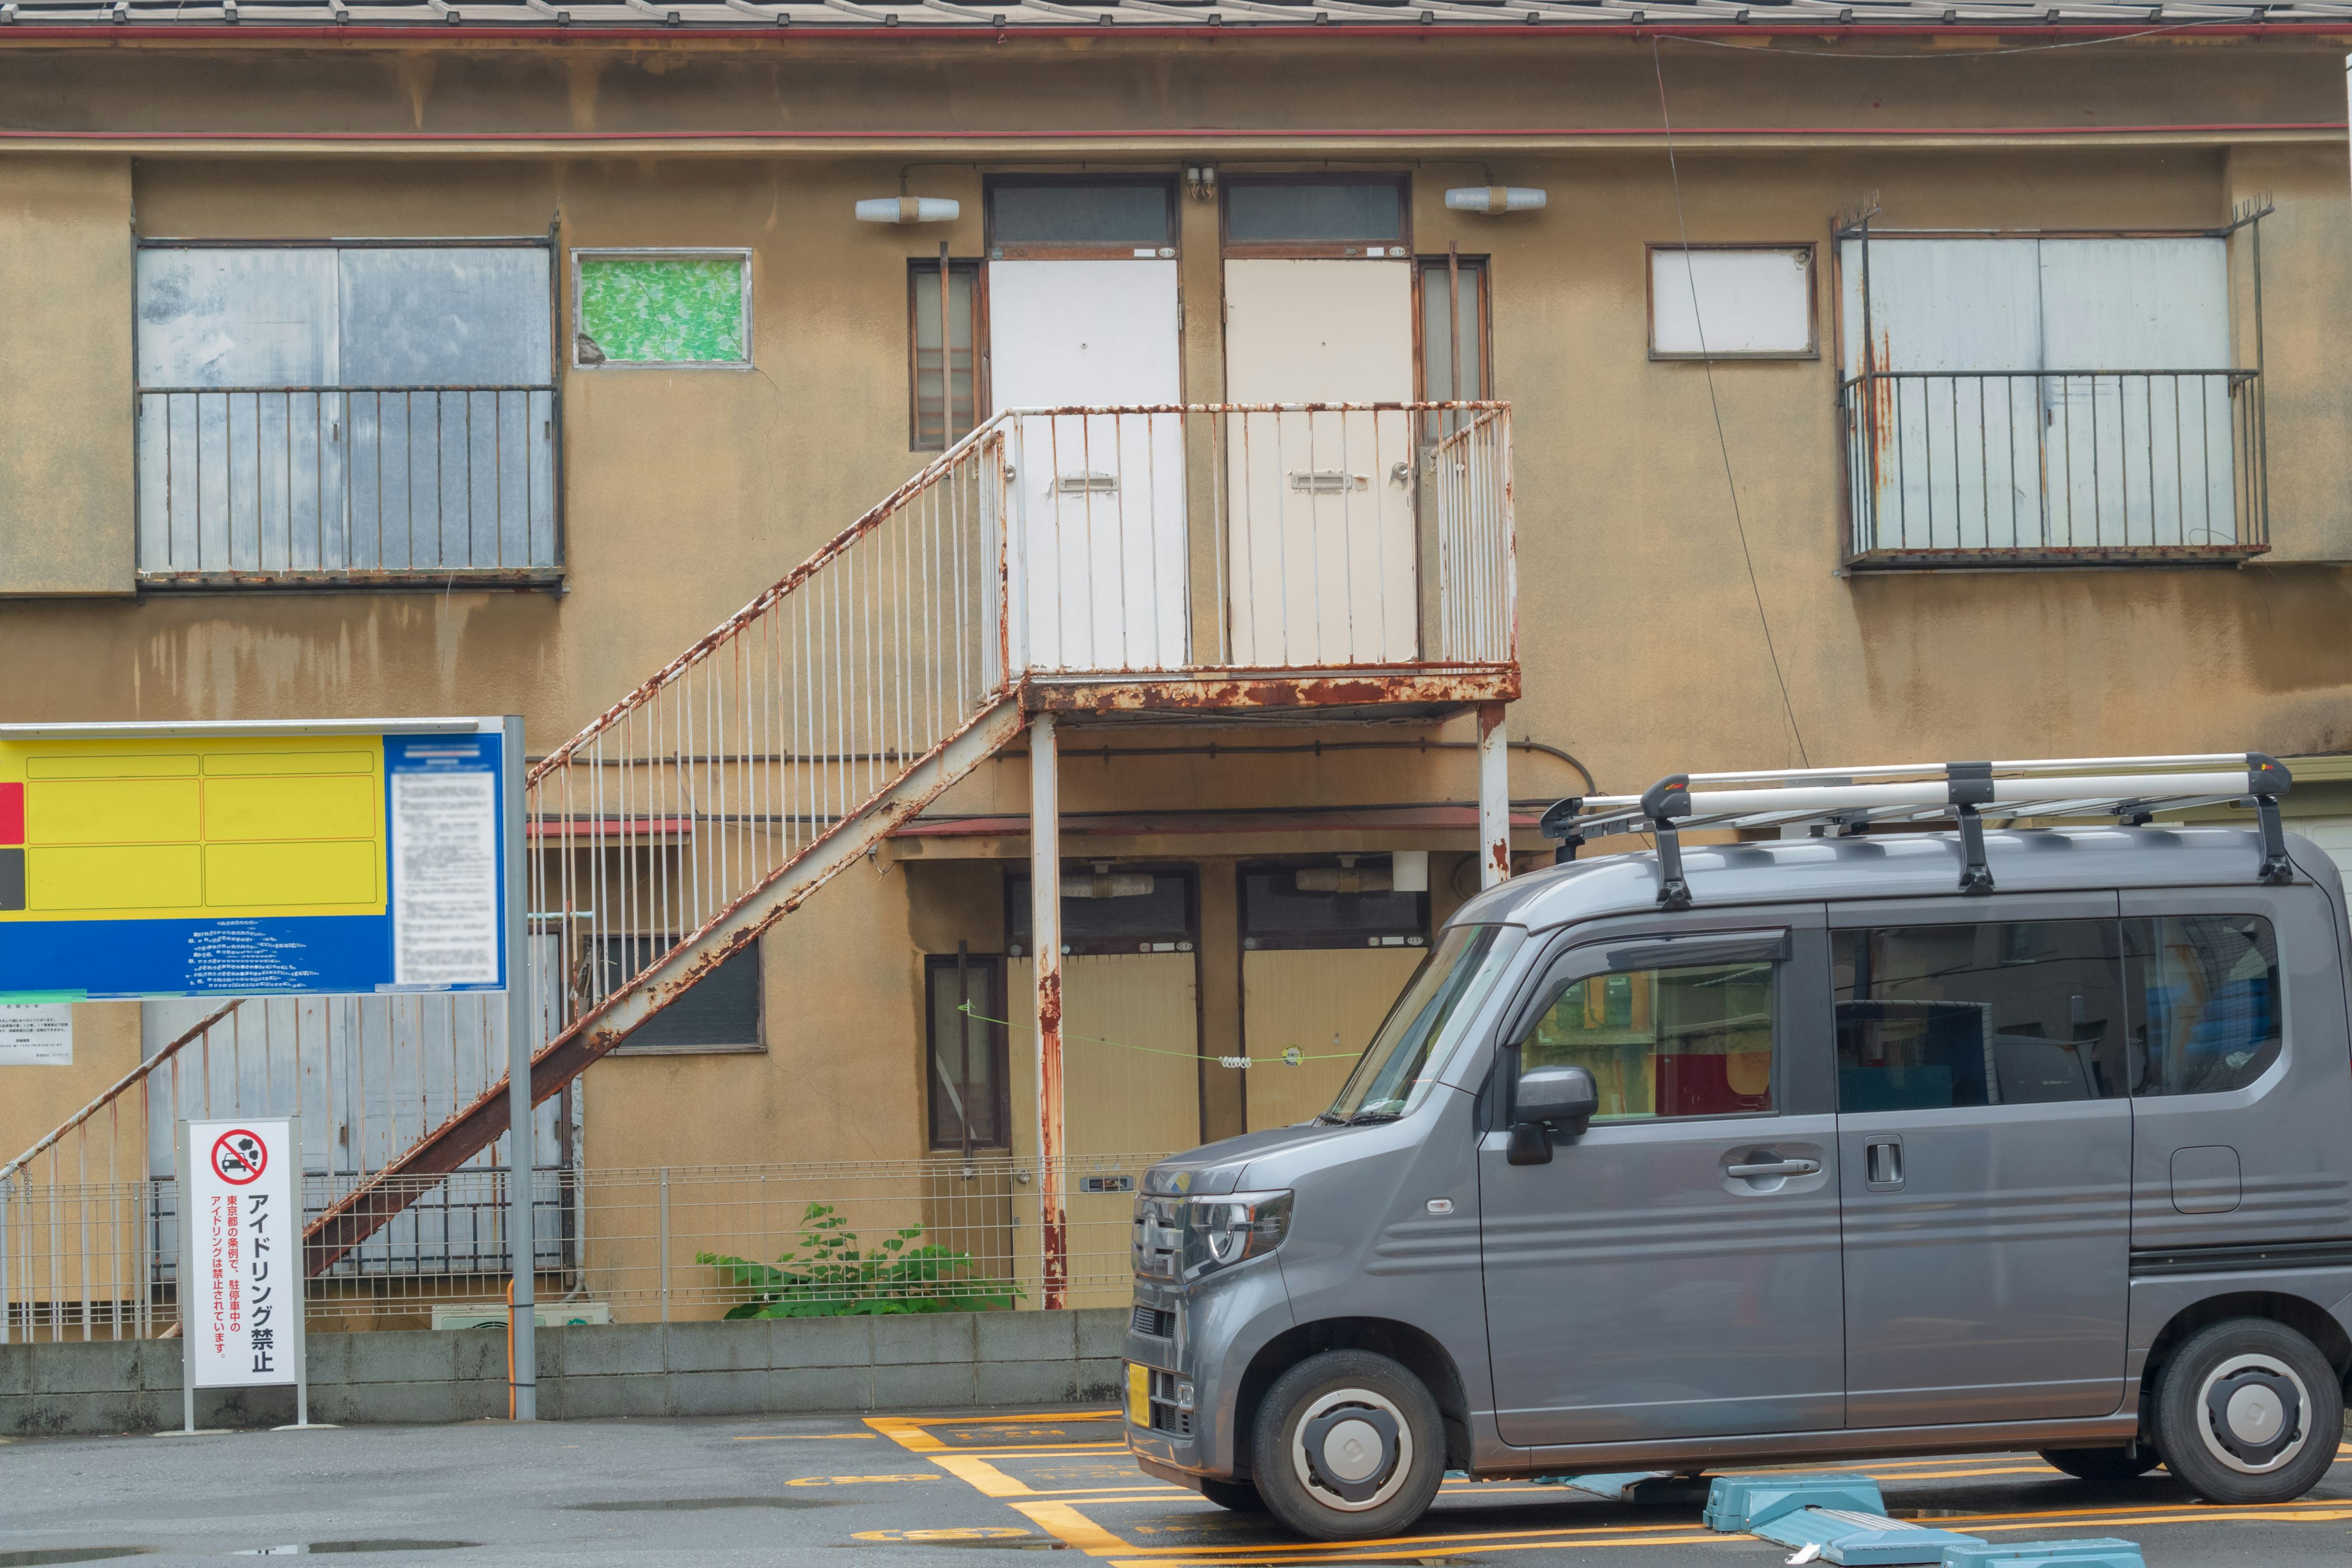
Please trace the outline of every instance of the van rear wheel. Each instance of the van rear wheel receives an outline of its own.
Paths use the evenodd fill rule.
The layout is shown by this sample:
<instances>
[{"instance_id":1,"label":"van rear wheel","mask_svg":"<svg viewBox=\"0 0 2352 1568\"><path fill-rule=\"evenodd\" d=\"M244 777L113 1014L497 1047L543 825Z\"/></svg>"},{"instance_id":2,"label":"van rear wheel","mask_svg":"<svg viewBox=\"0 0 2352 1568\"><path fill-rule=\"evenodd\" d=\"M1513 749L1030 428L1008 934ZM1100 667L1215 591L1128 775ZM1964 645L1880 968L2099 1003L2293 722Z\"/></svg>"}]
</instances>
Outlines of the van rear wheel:
<instances>
[{"instance_id":1,"label":"van rear wheel","mask_svg":"<svg viewBox=\"0 0 2352 1568\"><path fill-rule=\"evenodd\" d=\"M2336 1458L2343 1417L2343 1392L2335 1371L2306 1337L2273 1321L2247 1318L2214 1323L2190 1335L2167 1361L2158 1375L2155 1403L2157 1445L2173 1474L2208 1501L2227 1504L2280 1503L2303 1496L2326 1475Z\"/></svg>"},{"instance_id":2,"label":"van rear wheel","mask_svg":"<svg viewBox=\"0 0 2352 1568\"><path fill-rule=\"evenodd\" d=\"M2134 1479L2157 1468L2163 1461L2152 1444L2137 1443L2119 1447L2040 1451L2040 1457L2052 1467L2070 1476L2093 1482L2121 1482Z\"/></svg>"},{"instance_id":3,"label":"van rear wheel","mask_svg":"<svg viewBox=\"0 0 2352 1568\"><path fill-rule=\"evenodd\" d=\"M1290 1530L1317 1540L1358 1540L1394 1534L1418 1520L1433 1500L1444 1472L1444 1439L1439 1411L1426 1388L1402 1364L1373 1352L1345 1350L1321 1352L1290 1368L1273 1384L1260 1406L1253 1434L1253 1482L1269 1511Z\"/></svg>"}]
</instances>

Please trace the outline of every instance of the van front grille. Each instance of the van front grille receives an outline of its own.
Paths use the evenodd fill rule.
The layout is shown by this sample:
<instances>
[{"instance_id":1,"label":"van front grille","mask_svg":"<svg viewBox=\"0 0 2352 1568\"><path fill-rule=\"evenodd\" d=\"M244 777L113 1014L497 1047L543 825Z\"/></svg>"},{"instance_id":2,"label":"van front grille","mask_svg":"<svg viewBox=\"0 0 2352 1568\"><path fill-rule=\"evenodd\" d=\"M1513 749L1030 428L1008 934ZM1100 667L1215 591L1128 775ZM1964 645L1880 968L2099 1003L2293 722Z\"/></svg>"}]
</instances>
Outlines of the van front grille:
<instances>
[{"instance_id":1,"label":"van front grille","mask_svg":"<svg viewBox=\"0 0 2352 1568\"><path fill-rule=\"evenodd\" d=\"M1131 1315L1131 1329L1135 1333L1158 1338L1170 1338L1172 1334L1174 1315L1172 1311L1138 1305L1133 1308Z\"/></svg>"}]
</instances>

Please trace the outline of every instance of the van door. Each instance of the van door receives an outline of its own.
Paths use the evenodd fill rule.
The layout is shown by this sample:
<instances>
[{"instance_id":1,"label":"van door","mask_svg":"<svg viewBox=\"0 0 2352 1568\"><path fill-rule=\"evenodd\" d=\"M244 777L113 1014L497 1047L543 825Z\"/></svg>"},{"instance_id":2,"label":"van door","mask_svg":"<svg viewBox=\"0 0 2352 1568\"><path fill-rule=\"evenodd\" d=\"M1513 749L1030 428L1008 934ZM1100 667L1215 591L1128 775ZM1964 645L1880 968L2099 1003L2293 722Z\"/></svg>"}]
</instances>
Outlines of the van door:
<instances>
[{"instance_id":1,"label":"van door","mask_svg":"<svg viewBox=\"0 0 2352 1568\"><path fill-rule=\"evenodd\" d=\"M1849 1427L1865 1428L2096 1415L2121 1404L2125 1366L2132 1120L2127 1084L2120 926L2114 894L1891 901L1830 907L1836 1013Z\"/></svg>"},{"instance_id":2,"label":"van door","mask_svg":"<svg viewBox=\"0 0 2352 1568\"><path fill-rule=\"evenodd\" d=\"M1836 1139L1831 1107L1826 941L1818 912L1772 911L1770 928L1588 943L1564 952L1504 1037L1492 1092L1503 1100L1520 1073L1540 1067L1584 1065L1599 1084L1601 1112L1580 1138L1556 1142L1549 1164L1511 1165L1504 1106L1480 1144L1482 1246L1496 1416L1500 1436L1513 1446L1559 1446L1837 1428L1843 1384Z\"/></svg>"}]
</instances>

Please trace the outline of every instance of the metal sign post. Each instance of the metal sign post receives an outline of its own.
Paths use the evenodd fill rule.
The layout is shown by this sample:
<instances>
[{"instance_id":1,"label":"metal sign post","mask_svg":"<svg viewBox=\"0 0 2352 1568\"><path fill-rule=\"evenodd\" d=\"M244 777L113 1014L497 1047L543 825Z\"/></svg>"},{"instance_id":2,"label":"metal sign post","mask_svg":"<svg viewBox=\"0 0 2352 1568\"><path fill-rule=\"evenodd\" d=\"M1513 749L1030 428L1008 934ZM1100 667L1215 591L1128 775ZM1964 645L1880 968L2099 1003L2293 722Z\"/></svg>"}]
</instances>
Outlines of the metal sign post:
<instances>
[{"instance_id":1,"label":"metal sign post","mask_svg":"<svg viewBox=\"0 0 2352 1568\"><path fill-rule=\"evenodd\" d=\"M515 972L525 951L527 886L522 776L523 721L519 715L503 720L504 910L507 994L507 1041L509 1059L509 1162L508 1220L512 1277L510 1313L510 1399L513 1420L535 1421L535 1244L532 1199L535 1173L533 1099L530 1079L535 1035L529 969Z\"/></svg>"}]
</instances>

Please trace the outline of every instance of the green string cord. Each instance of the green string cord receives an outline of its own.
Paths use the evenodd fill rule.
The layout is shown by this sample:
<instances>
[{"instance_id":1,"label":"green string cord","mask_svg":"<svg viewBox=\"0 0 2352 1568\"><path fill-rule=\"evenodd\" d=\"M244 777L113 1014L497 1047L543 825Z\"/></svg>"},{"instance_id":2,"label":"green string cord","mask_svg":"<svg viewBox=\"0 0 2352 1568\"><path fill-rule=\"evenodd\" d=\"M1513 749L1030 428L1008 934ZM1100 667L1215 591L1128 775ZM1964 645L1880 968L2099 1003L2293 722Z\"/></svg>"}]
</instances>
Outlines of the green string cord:
<instances>
[{"instance_id":1,"label":"green string cord","mask_svg":"<svg viewBox=\"0 0 2352 1568\"><path fill-rule=\"evenodd\" d=\"M1104 1038L1065 1033L1062 1039L1092 1043L1136 1052L1228 1065L1237 1062L1298 1066L1308 1061L1330 1059L1355 1059L1362 1055L1361 1050L1312 1055L1300 1052L1294 1047L1275 1057L1223 1057L1145 1047ZM1017 1030L1034 1032L1034 1024L1024 1025L989 1016L974 1008L970 1003L962 1003L956 1010L977 1020Z\"/></svg>"}]
</instances>

